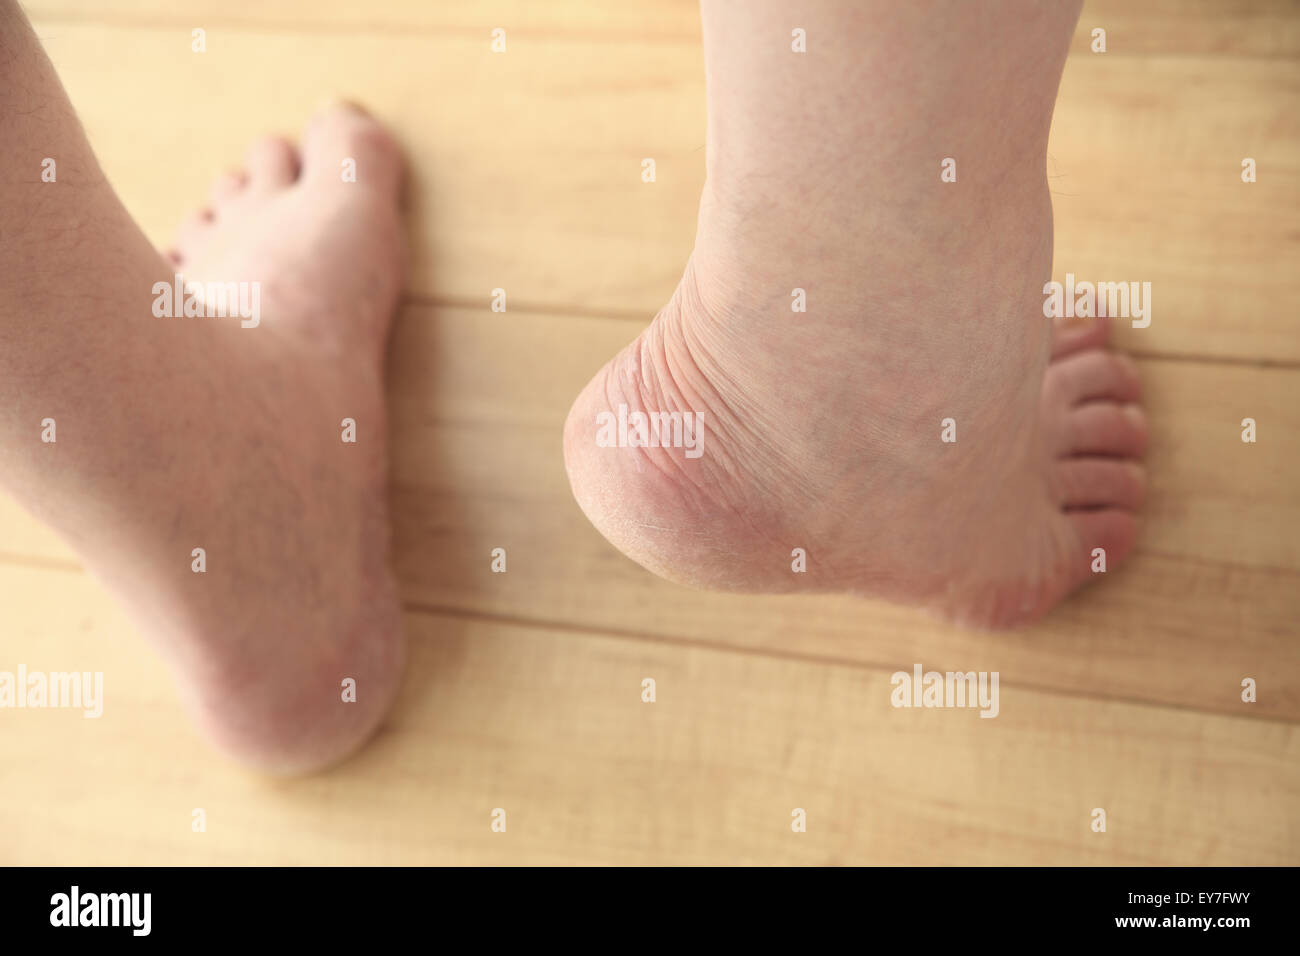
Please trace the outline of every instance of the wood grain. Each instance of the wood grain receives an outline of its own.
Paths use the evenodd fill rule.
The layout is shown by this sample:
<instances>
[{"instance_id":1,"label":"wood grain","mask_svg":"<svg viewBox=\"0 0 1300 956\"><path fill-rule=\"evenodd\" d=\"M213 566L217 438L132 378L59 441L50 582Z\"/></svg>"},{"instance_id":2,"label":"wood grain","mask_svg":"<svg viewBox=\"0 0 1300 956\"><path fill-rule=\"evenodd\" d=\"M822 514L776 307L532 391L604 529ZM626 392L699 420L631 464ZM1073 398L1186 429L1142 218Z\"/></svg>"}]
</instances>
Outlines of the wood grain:
<instances>
[{"instance_id":1,"label":"wood grain","mask_svg":"<svg viewBox=\"0 0 1300 956\"><path fill-rule=\"evenodd\" d=\"M398 434L411 437L394 448L396 555L406 597L419 605L509 618L588 626L720 645L891 665L922 661L1014 670L1031 683L1074 693L1126 697L1241 714L1240 680L1257 672L1270 674L1270 695L1250 712L1300 719L1300 559L1293 531L1300 526L1300 493L1292 480L1300 423L1291 399L1300 384L1300 371L1142 360L1154 437L1148 460L1151 490L1139 552L1132 562L1081 593L1037 627L1011 635L973 635L932 621L916 612L849 598L710 595L660 581L620 555L593 530L571 499L558 436L572 397L604 360L640 329L638 322L408 308L395 335L391 405ZM1247 414L1270 423L1268 443L1242 444L1239 420ZM506 547L511 568L506 575L490 573L490 553Z\"/></svg>"},{"instance_id":2,"label":"wood grain","mask_svg":"<svg viewBox=\"0 0 1300 956\"><path fill-rule=\"evenodd\" d=\"M9 635L8 649L31 667L104 670L106 709L98 721L64 710L3 712L12 730L0 737L0 863L438 863L1151 864L1293 863L1300 851L1292 818L1300 789L1300 733L1294 725L1047 694L1006 681L995 720L968 710L894 709L887 670L421 614L408 615L413 655L400 701L383 732L363 754L327 775L291 782L263 782L213 758L180 719L166 675L128 630L111 602L84 575L0 566L0 603L45 608ZM790 830L795 807L809 815L806 834ZM1095 807L1107 811L1107 833L1091 832ZM505 808L507 832L491 832L491 813ZM656 680L656 702L640 701L645 677ZM191 831L193 809L205 810L206 832Z\"/></svg>"},{"instance_id":3,"label":"wood grain","mask_svg":"<svg viewBox=\"0 0 1300 956\"><path fill-rule=\"evenodd\" d=\"M1152 327L1119 329L1119 344L1139 357L1153 433L1146 522L1137 555L1026 633L972 635L875 601L705 594L664 583L617 553L586 522L567 491L558 430L576 390L663 304L690 250L704 167L703 67L694 1L492 0L471 3L212 0L39 0L26 4L113 183L159 245L256 134L297 129L325 95L358 98L394 127L408 154L411 282L390 349L395 554L413 650L400 703L375 743L336 771L300 781L264 781L214 756L185 719L167 673L67 547L0 494L0 669L103 670L107 705L97 721L66 710L0 710L0 864L656 863L1300 864L1300 610L1299 373L1300 11L1285 0L1099 0L1086 4L1067 65L1048 152L1057 223L1056 276L1153 282ZM891 708L889 674L919 662L928 670L998 670L1002 713ZM641 157L657 158L658 183L639 182ZM489 572L491 548L507 548L509 572ZM1092 27L1107 29L1108 53L1089 52ZM507 29L508 53L490 53L489 31ZM1244 156L1258 160L1258 183L1239 181ZM1243 417L1258 420L1259 442L1240 442ZM507 288L509 312L489 312L489 295ZM208 52L190 52L192 28L207 29ZM808 810L808 833L790 832L794 807ZM494 807L508 810L508 833L489 830ZM1241 702L1240 681L1258 679L1258 702ZM1090 831L1092 808L1107 809L1108 832ZM640 702L642 678L657 680L657 702ZM207 811L207 832L191 832L193 808Z\"/></svg>"},{"instance_id":4,"label":"wood grain","mask_svg":"<svg viewBox=\"0 0 1300 956\"><path fill-rule=\"evenodd\" d=\"M455 28L322 30L342 8L308 17L307 36L256 28L251 6L209 28L207 53L191 53L188 29L56 18L36 23L112 181L153 240L163 246L221 169L238 163L247 140L267 131L293 132L325 96L342 94L369 105L395 128L411 159L412 296L443 303L482 303L501 287L518 307L631 317L652 316L672 292L691 247L704 169L704 85L695 13L674 2L662 7L667 32L641 36L633 25L647 16L636 4L558 4L553 29L521 36L500 55L489 51L488 34L506 7L464 8L442 4L389 7L390 16L453 17ZM1124 333L1124 344L1143 353L1271 362L1300 362L1300 339L1292 333L1292 303L1300 299L1300 271L1275 267L1300 258L1294 211L1300 207L1300 75L1294 57L1242 57L1228 30L1227 50L1159 56L1075 53L1067 64L1049 149L1049 173L1057 208L1057 279L1068 271L1090 281L1152 282L1153 325ZM1265 35L1281 8L1267 4L1230 21L1253 37ZM657 160L657 182L640 182L641 158ZM1241 183L1241 161L1256 159L1258 182ZM589 11L597 34L573 28L579 9ZM529 23L543 14L521 2L508 7ZM1296 29L1273 33L1280 44Z\"/></svg>"},{"instance_id":5,"label":"wood grain","mask_svg":"<svg viewBox=\"0 0 1300 956\"><path fill-rule=\"evenodd\" d=\"M560 429L572 398L601 363L641 329L641 322L409 306L399 319L390 353L395 556L405 598L412 606L494 617L882 666L908 666L916 659L936 666L1008 671L1034 686L1107 698L1133 699L1221 712L1300 720L1300 550L1300 491L1293 480L1300 412L1290 400L1300 386L1300 370L1141 360L1153 437L1148 460L1150 491L1138 553L1131 561L1088 588L1039 625L1019 633L981 636L938 623L916 611L845 597L767 597L709 594L663 582L623 557L590 526L572 499L561 456ZM0 555L76 565L76 557L7 501L0 503ZM1240 681L1267 674L1268 692L1243 710ZM1240 442L1240 420L1249 415L1260 424L1257 444ZM508 574L492 574L489 555L499 546L508 552Z\"/></svg>"}]
</instances>

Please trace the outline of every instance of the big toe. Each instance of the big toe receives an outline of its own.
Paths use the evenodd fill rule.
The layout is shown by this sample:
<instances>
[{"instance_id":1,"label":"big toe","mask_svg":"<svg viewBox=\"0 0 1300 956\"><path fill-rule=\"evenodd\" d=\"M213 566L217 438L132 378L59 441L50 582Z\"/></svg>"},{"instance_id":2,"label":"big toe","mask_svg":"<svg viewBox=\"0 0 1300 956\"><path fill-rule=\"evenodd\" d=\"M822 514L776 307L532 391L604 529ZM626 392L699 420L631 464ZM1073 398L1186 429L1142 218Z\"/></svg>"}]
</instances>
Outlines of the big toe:
<instances>
[{"instance_id":1,"label":"big toe","mask_svg":"<svg viewBox=\"0 0 1300 956\"><path fill-rule=\"evenodd\" d=\"M395 193L401 181L402 165L400 149L390 132L374 118L356 106L340 103L322 110L310 122L303 138L302 149L304 175L313 179L331 179L336 182L351 183L371 183Z\"/></svg>"}]
</instances>

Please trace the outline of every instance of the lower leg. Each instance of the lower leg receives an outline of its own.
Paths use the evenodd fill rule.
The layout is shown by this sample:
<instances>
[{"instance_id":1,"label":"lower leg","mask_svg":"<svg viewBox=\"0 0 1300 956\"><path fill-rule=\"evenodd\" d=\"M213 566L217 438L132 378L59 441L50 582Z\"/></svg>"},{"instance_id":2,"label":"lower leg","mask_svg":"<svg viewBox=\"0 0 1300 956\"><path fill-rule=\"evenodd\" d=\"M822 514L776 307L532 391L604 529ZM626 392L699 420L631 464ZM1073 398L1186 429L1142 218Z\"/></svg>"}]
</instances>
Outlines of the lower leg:
<instances>
[{"instance_id":1,"label":"lower leg","mask_svg":"<svg viewBox=\"0 0 1300 956\"><path fill-rule=\"evenodd\" d=\"M2 0L0 15L0 274L0 485L69 540L95 574L123 599L135 622L176 672L185 700L211 737L242 760L276 770L306 769L339 758L373 731L396 690L401 658L399 611L388 567L381 349L398 290L400 242L395 200L398 164L392 144L370 120L337 111L318 120L303 151L301 177L278 181L272 168L250 168L189 228L186 243L203 253L176 266L153 250L108 186L52 68L15 4ZM262 321L246 329L238 318L158 317L156 283L172 286L178 270L189 280L260 283ZM340 183L339 154L355 157L370 181ZM263 142L249 160L286 155L299 162L291 147ZM340 442L340 420L355 418L361 435L354 446ZM345 677L357 681L356 704L341 700ZM55 160L53 182L41 180L45 157ZM196 573L196 548L204 550L205 570Z\"/></svg>"},{"instance_id":2,"label":"lower leg","mask_svg":"<svg viewBox=\"0 0 1300 956\"><path fill-rule=\"evenodd\" d=\"M1008 624L1038 615L1087 577L1090 547L1106 547L1113 564L1132 544L1143 425L1130 408L1138 389L1132 366L1102 350L1104 324L1055 342L1058 349L1083 349L1066 364L1048 363L1055 335L1042 310L1042 287L1051 270L1052 232L1044 159L1052 107L1078 5L1013 3L989 11L964 4L703 0L709 96L708 181L702 198L696 247L676 294L643 336L599 373L574 406L566 431L566 453L577 501L613 543L650 568L685 583L752 590L850 590L933 606L973 624ZM601 448L595 441L594 416L619 404L648 411L701 411L709 442L697 460L671 448ZM794 548L808 552L808 572L791 572ZM794 29L805 30L807 53L791 50ZM940 440L946 418L956 423L956 443ZM940 179L949 158L957 181ZM801 294L808 311L791 311Z\"/></svg>"}]
</instances>

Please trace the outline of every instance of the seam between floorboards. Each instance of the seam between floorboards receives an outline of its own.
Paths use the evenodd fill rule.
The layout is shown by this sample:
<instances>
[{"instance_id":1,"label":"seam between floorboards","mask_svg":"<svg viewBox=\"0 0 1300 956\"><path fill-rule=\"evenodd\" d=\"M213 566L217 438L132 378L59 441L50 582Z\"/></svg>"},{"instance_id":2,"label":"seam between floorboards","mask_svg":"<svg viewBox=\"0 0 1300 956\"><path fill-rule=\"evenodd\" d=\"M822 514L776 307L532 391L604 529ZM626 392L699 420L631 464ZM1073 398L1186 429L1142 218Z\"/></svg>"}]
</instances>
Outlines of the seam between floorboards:
<instances>
[{"instance_id":1,"label":"seam between floorboards","mask_svg":"<svg viewBox=\"0 0 1300 956\"><path fill-rule=\"evenodd\" d=\"M1295 576L1300 574L1300 569L1279 566L1235 563L1221 559L1210 560L1190 555L1184 555L1156 550L1137 549L1134 556L1150 556L1177 563L1184 563L1206 568L1221 568L1242 573L1258 573ZM77 572L86 570L84 565L74 559L54 558L36 554L0 551L0 563L13 566ZM419 492L425 490L412 485L400 484L395 486L403 490ZM542 620L520 617L520 621ZM628 634L641 634L642 632L629 631ZM503 616L502 620L510 619Z\"/></svg>"},{"instance_id":2,"label":"seam between floorboards","mask_svg":"<svg viewBox=\"0 0 1300 956\"><path fill-rule=\"evenodd\" d=\"M1125 354L1141 360L1203 364L1255 368L1300 370L1300 359L1276 359L1259 357L1220 356L1182 352L1156 352L1143 350L1121 349ZM574 318L637 322L647 324L654 319L654 313L643 310L599 309L575 306L559 306L512 301L508 310L528 315L540 315L559 319ZM450 297L405 293L400 305L434 309L462 309L468 311L486 311L488 307L483 301Z\"/></svg>"},{"instance_id":3,"label":"seam between floorboards","mask_svg":"<svg viewBox=\"0 0 1300 956\"><path fill-rule=\"evenodd\" d=\"M635 321L647 324L654 318L655 312L637 309L601 309L577 306L573 307L526 303L521 304L516 300L511 300L508 311L534 315L542 315L557 318L581 318L620 321ZM440 296L428 296L419 294L405 293L401 304L434 309L462 309L468 311L488 311L488 305L483 301ZM665 303L670 298L665 295Z\"/></svg>"},{"instance_id":4,"label":"seam between floorboards","mask_svg":"<svg viewBox=\"0 0 1300 956\"><path fill-rule=\"evenodd\" d=\"M898 668L888 664L764 648L752 648L695 638L684 638L623 628L612 628L535 618L524 618L412 601L402 601L403 612L503 624L526 629L567 632L589 637L635 640L655 644L702 649L734 654L891 673ZM1128 704L1223 717L1270 722L1288 726L1300 724L1300 717L1254 716L1200 708L1173 702L1163 702L1120 695L1105 695L1034 683L1013 681L1011 685L1037 692L1085 700ZM85 573L84 567L76 563L59 559L19 556L0 551L0 563L39 569Z\"/></svg>"},{"instance_id":5,"label":"seam between floorboards","mask_svg":"<svg viewBox=\"0 0 1300 956\"><path fill-rule=\"evenodd\" d=\"M750 648L696 638L683 638L619 628L604 628L538 619L521 618L416 602L402 602L406 612L502 624L529 629L575 633L585 636L637 641L815 664L840 666L891 674L898 669L894 665L764 648ZM1119 703L1235 719L1259 721L1286 726L1300 725L1300 717L1254 716L1200 708L1185 704L1118 695L1105 695L1027 682L1011 681L1010 685L1040 693L1108 703Z\"/></svg>"},{"instance_id":6,"label":"seam between floorboards","mask_svg":"<svg viewBox=\"0 0 1300 956\"><path fill-rule=\"evenodd\" d=\"M1300 360L1201 355L1194 353L1168 352L1154 352L1125 349L1118 349L1129 356L1146 361L1162 361L1235 366L1268 369L1300 369Z\"/></svg>"}]
</instances>

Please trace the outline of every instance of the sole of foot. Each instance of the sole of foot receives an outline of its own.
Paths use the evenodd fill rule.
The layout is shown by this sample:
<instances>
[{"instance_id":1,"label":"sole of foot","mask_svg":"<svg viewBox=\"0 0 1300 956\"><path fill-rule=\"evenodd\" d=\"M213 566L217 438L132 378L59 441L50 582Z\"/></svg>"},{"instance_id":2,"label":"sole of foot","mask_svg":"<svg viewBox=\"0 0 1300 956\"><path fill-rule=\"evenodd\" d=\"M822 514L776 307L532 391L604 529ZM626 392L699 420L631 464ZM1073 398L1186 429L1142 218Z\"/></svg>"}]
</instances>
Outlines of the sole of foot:
<instances>
[{"instance_id":1,"label":"sole of foot","mask_svg":"<svg viewBox=\"0 0 1300 956\"><path fill-rule=\"evenodd\" d=\"M186 283L257 283L259 298L257 325L206 336L196 408L182 410L192 424L169 453L211 462L186 492L199 498L175 506L191 512L189 538L207 543L205 572L177 582L163 615L155 604L142 619L167 658L202 729L219 747L246 764L275 773L302 773L330 765L352 752L377 730L398 690L404 653L399 599L390 569L384 364L385 345L403 281L404 243L399 206L402 163L397 144L382 125L357 108L339 103L314 117L299 144L270 136L248 149L244 166L218 178L208 203L184 222L165 258Z\"/></svg>"}]
</instances>

